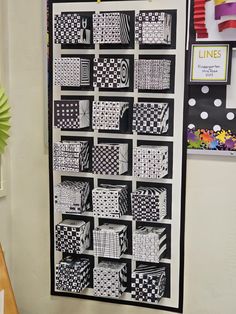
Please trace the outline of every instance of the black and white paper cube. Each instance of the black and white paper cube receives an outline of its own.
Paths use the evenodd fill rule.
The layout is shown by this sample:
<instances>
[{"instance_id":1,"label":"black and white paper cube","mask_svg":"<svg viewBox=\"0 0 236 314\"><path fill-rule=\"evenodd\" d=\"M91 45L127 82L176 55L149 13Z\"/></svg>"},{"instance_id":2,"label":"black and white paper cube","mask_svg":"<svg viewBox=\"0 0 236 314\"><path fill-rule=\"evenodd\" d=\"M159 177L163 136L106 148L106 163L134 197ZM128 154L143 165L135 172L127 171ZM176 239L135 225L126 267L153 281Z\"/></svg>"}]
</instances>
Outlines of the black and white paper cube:
<instances>
[{"instance_id":1,"label":"black and white paper cube","mask_svg":"<svg viewBox=\"0 0 236 314\"><path fill-rule=\"evenodd\" d=\"M143 187L139 187L136 191L131 194L131 202L133 219L136 220L141 221L156 222L163 219L167 213L167 188Z\"/></svg>"},{"instance_id":2,"label":"black and white paper cube","mask_svg":"<svg viewBox=\"0 0 236 314\"><path fill-rule=\"evenodd\" d=\"M78 220L73 220L67 219L56 225L55 229L56 249L57 251L64 252L72 254L82 254L90 245L90 222L86 222Z\"/></svg>"},{"instance_id":3,"label":"black and white paper cube","mask_svg":"<svg viewBox=\"0 0 236 314\"><path fill-rule=\"evenodd\" d=\"M166 287L166 272L164 267L145 265L140 264L135 270L132 274L131 285L131 297L137 301L143 302L158 303L164 295Z\"/></svg>"},{"instance_id":4,"label":"black and white paper cube","mask_svg":"<svg viewBox=\"0 0 236 314\"><path fill-rule=\"evenodd\" d=\"M145 90L163 90L170 89L170 80L171 64L171 60L161 59L157 60L151 59L140 59L135 61L135 88Z\"/></svg>"},{"instance_id":5,"label":"black and white paper cube","mask_svg":"<svg viewBox=\"0 0 236 314\"><path fill-rule=\"evenodd\" d=\"M54 85L59 86L76 87L85 86L89 86L90 84L90 60L88 59L84 59L73 57L64 57L62 58L55 58L54 61Z\"/></svg>"},{"instance_id":6,"label":"black and white paper cube","mask_svg":"<svg viewBox=\"0 0 236 314\"><path fill-rule=\"evenodd\" d=\"M128 246L127 231L127 226L123 225L111 224L106 223L98 227L94 230L93 229L94 251L94 255L96 256L112 258L120 258L122 254L126 251Z\"/></svg>"},{"instance_id":7,"label":"black and white paper cube","mask_svg":"<svg viewBox=\"0 0 236 314\"><path fill-rule=\"evenodd\" d=\"M134 104L133 109L133 130L139 133L152 134L162 134L167 132L169 127L169 105L166 103L143 103L139 102Z\"/></svg>"},{"instance_id":8,"label":"black and white paper cube","mask_svg":"<svg viewBox=\"0 0 236 314\"><path fill-rule=\"evenodd\" d=\"M152 146L142 145L137 147L133 151L133 174L135 177L150 178L162 178L168 174L168 146Z\"/></svg>"},{"instance_id":9,"label":"black and white paper cube","mask_svg":"<svg viewBox=\"0 0 236 314\"><path fill-rule=\"evenodd\" d=\"M122 127L125 128L125 120L124 122L125 114L129 108L129 104L125 102L102 101L94 101L93 104L93 119L92 121L93 129L100 130L117 130L117 131L122 129Z\"/></svg>"},{"instance_id":10,"label":"black and white paper cube","mask_svg":"<svg viewBox=\"0 0 236 314\"><path fill-rule=\"evenodd\" d=\"M90 123L90 111L89 100L59 100L54 102L54 127L62 129L80 129L84 128L89 127Z\"/></svg>"},{"instance_id":11,"label":"black and white paper cube","mask_svg":"<svg viewBox=\"0 0 236 314\"><path fill-rule=\"evenodd\" d=\"M136 15L135 33L135 37L139 42L141 44L167 44L167 45L171 44L171 28L172 18L171 14L163 12L159 12L155 11L153 12L143 12Z\"/></svg>"},{"instance_id":12,"label":"black and white paper cube","mask_svg":"<svg viewBox=\"0 0 236 314\"><path fill-rule=\"evenodd\" d=\"M89 285L90 281L90 272L91 268L89 259L83 258L75 258L71 256L67 256L58 263L60 264L56 264L55 283L56 290L67 292L72 292L79 293L85 289Z\"/></svg>"},{"instance_id":13,"label":"black and white paper cube","mask_svg":"<svg viewBox=\"0 0 236 314\"><path fill-rule=\"evenodd\" d=\"M130 40L130 18L128 15L121 13L118 12L114 13L105 13L93 14L93 43L122 44L128 44Z\"/></svg>"},{"instance_id":14,"label":"black and white paper cube","mask_svg":"<svg viewBox=\"0 0 236 314\"><path fill-rule=\"evenodd\" d=\"M93 87L104 88L114 88L116 89L129 87L129 59L119 58L94 58L93 75Z\"/></svg>"},{"instance_id":15,"label":"black and white paper cube","mask_svg":"<svg viewBox=\"0 0 236 314\"><path fill-rule=\"evenodd\" d=\"M104 261L100 263L95 267L93 271L94 283L94 295L101 297L108 297L119 298L126 289L127 285L127 266L125 263L121 263L108 261Z\"/></svg>"},{"instance_id":16,"label":"black and white paper cube","mask_svg":"<svg viewBox=\"0 0 236 314\"><path fill-rule=\"evenodd\" d=\"M88 141L64 141L60 142L55 142L53 148L53 166L54 170L60 171L75 172L79 172L88 169L89 165L89 145Z\"/></svg>"},{"instance_id":17,"label":"black and white paper cube","mask_svg":"<svg viewBox=\"0 0 236 314\"><path fill-rule=\"evenodd\" d=\"M93 210L94 215L101 217L114 218L119 218L127 213L128 207L128 191L126 185L106 185L104 184L99 187L95 188L92 192Z\"/></svg>"},{"instance_id":18,"label":"black and white paper cube","mask_svg":"<svg viewBox=\"0 0 236 314\"><path fill-rule=\"evenodd\" d=\"M133 258L138 261L143 261L148 262L159 263L164 256L167 247L166 242L166 228L151 227L145 226L139 228L133 232Z\"/></svg>"},{"instance_id":19,"label":"black and white paper cube","mask_svg":"<svg viewBox=\"0 0 236 314\"><path fill-rule=\"evenodd\" d=\"M120 175L128 171L128 144L118 143L102 143L94 146L93 149L93 171L95 174L114 175Z\"/></svg>"},{"instance_id":20,"label":"black and white paper cube","mask_svg":"<svg viewBox=\"0 0 236 314\"><path fill-rule=\"evenodd\" d=\"M64 12L55 16L54 21L54 40L55 44L90 44L91 40L91 31L89 28L89 22L88 17L81 16L79 13L75 12L70 13Z\"/></svg>"},{"instance_id":21,"label":"black and white paper cube","mask_svg":"<svg viewBox=\"0 0 236 314\"><path fill-rule=\"evenodd\" d=\"M55 210L60 212L63 213L67 213L80 214L87 210L89 208L89 204L87 204L87 200L89 195L90 189L89 183L87 182L65 181L63 181L63 182L55 186L54 191L54 198Z\"/></svg>"}]
</instances>

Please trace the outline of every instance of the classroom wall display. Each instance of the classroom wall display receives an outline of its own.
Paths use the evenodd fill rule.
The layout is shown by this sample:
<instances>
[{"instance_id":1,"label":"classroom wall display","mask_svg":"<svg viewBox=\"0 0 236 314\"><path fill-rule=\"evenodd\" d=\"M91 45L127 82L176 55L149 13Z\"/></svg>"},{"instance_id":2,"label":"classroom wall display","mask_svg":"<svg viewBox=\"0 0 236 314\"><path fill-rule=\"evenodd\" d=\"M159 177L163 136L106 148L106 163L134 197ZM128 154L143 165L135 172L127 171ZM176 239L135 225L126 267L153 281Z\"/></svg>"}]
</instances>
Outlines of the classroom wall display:
<instances>
[{"instance_id":1,"label":"classroom wall display","mask_svg":"<svg viewBox=\"0 0 236 314\"><path fill-rule=\"evenodd\" d=\"M236 65L235 42L236 30L232 28L220 32L218 28L219 21L223 18L229 19L230 15L226 15L219 20L215 19L215 15L222 5L230 8L230 3L227 1L222 2L218 1L208 1L204 3L205 13L205 24L209 35L203 38L196 37L196 29L194 25L199 18L194 17L196 7L194 7L195 1L190 1L188 33L188 39L187 48L190 61L190 51L195 44L200 49L204 49L208 50L207 47L212 47L211 50L218 50L217 47L227 50L228 57L225 64L222 61L222 74L225 67L226 78L225 81L217 82L217 86L214 86L214 82L210 78L206 78L200 82L198 86L189 85L186 89L186 106L188 110L187 141L188 150L189 154L207 154L232 156L236 155L236 127L235 129L236 109L234 100L235 98L235 80L236 76L234 74ZM214 71L213 78L217 78L218 73ZM218 65L216 69L221 69ZM227 67L227 61L230 66ZM226 81L228 85L225 86ZM227 69L229 70L227 75Z\"/></svg>"},{"instance_id":2,"label":"classroom wall display","mask_svg":"<svg viewBox=\"0 0 236 314\"><path fill-rule=\"evenodd\" d=\"M129 0L101 1L89 0L77 1L49 0L48 12L49 16L49 154L50 189L51 272L51 295L80 298L159 309L181 313L183 309L183 292L185 184L186 142L184 127L184 110L185 36L187 0L173 0L143 1Z\"/></svg>"}]
</instances>

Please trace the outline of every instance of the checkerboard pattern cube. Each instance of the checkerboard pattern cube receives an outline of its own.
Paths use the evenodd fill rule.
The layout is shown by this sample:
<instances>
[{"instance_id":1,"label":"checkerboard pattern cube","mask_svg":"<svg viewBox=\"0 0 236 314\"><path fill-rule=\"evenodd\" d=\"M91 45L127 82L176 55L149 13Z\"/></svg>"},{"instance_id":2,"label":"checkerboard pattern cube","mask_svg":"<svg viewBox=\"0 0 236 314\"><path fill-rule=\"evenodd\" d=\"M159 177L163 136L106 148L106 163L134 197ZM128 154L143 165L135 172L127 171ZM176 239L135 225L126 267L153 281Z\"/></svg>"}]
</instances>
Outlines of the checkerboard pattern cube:
<instances>
[{"instance_id":1,"label":"checkerboard pattern cube","mask_svg":"<svg viewBox=\"0 0 236 314\"><path fill-rule=\"evenodd\" d=\"M167 188L143 187L139 187L136 191L131 194L131 203L133 219L136 220L141 221L156 222L162 220L167 214Z\"/></svg>"},{"instance_id":2,"label":"checkerboard pattern cube","mask_svg":"<svg viewBox=\"0 0 236 314\"><path fill-rule=\"evenodd\" d=\"M164 295L166 287L166 274L165 267L152 266L143 264L145 265L140 264L135 270L132 274L131 289L131 297L137 301L154 303L158 303Z\"/></svg>"},{"instance_id":3,"label":"checkerboard pattern cube","mask_svg":"<svg viewBox=\"0 0 236 314\"><path fill-rule=\"evenodd\" d=\"M89 101L87 100L59 100L54 102L54 126L55 128L66 129L73 129L75 130L85 128L90 126L90 108Z\"/></svg>"},{"instance_id":4,"label":"checkerboard pattern cube","mask_svg":"<svg viewBox=\"0 0 236 314\"><path fill-rule=\"evenodd\" d=\"M129 76L130 69L129 59L119 58L103 58L99 57L94 59L93 74L93 87L113 89L116 89L129 87L130 81Z\"/></svg>"},{"instance_id":5,"label":"checkerboard pattern cube","mask_svg":"<svg viewBox=\"0 0 236 314\"><path fill-rule=\"evenodd\" d=\"M94 295L101 297L108 297L119 298L126 289L127 285L127 266L125 263L121 263L108 261L104 261L100 263L95 267L93 271L94 279Z\"/></svg>"},{"instance_id":6,"label":"checkerboard pattern cube","mask_svg":"<svg viewBox=\"0 0 236 314\"><path fill-rule=\"evenodd\" d=\"M56 290L67 292L81 293L90 283L90 275L91 267L89 259L83 258L75 258L71 256L67 256L60 261L56 266L55 279L55 284Z\"/></svg>"},{"instance_id":7,"label":"checkerboard pattern cube","mask_svg":"<svg viewBox=\"0 0 236 314\"><path fill-rule=\"evenodd\" d=\"M167 246L166 241L167 237L165 228L152 227L146 226L141 227L137 227L139 228L133 232L133 258L138 261L151 262L155 263L159 263L161 259L165 256Z\"/></svg>"},{"instance_id":8,"label":"checkerboard pattern cube","mask_svg":"<svg viewBox=\"0 0 236 314\"><path fill-rule=\"evenodd\" d=\"M119 175L124 173L128 171L128 144L118 143L103 143L93 146L93 171L95 174L114 175Z\"/></svg>"},{"instance_id":9,"label":"checkerboard pattern cube","mask_svg":"<svg viewBox=\"0 0 236 314\"><path fill-rule=\"evenodd\" d=\"M137 147L133 151L133 174L135 177L150 178L161 178L165 177L168 173L168 146L154 146L142 145Z\"/></svg>"},{"instance_id":10,"label":"checkerboard pattern cube","mask_svg":"<svg viewBox=\"0 0 236 314\"><path fill-rule=\"evenodd\" d=\"M86 222L78 220L73 220L67 219L56 225L55 230L55 234L56 250L62 252L73 254L82 254L90 245L90 222Z\"/></svg>"},{"instance_id":11,"label":"checkerboard pattern cube","mask_svg":"<svg viewBox=\"0 0 236 314\"><path fill-rule=\"evenodd\" d=\"M89 208L89 204L87 202L90 191L90 187L88 182L70 181L63 181L55 186L54 189L54 207L56 211L63 213L81 214Z\"/></svg>"},{"instance_id":12,"label":"checkerboard pattern cube","mask_svg":"<svg viewBox=\"0 0 236 314\"><path fill-rule=\"evenodd\" d=\"M94 250L94 254L95 256L112 258L119 258L124 254L127 249L128 245L127 232L127 226L123 225L111 224L106 223L98 227L94 230L93 229Z\"/></svg>"},{"instance_id":13,"label":"checkerboard pattern cube","mask_svg":"<svg viewBox=\"0 0 236 314\"><path fill-rule=\"evenodd\" d=\"M171 14L163 12L152 11L154 12L143 12L136 15L135 32L135 37L137 41L141 44L162 44L171 45L171 30L172 18Z\"/></svg>"},{"instance_id":14,"label":"checkerboard pattern cube","mask_svg":"<svg viewBox=\"0 0 236 314\"><path fill-rule=\"evenodd\" d=\"M104 101L94 101L93 104L93 129L100 130L114 130L118 131L121 130L122 126L122 120L124 120L125 114L127 111L129 107L128 103L124 102Z\"/></svg>"},{"instance_id":15,"label":"checkerboard pattern cube","mask_svg":"<svg viewBox=\"0 0 236 314\"><path fill-rule=\"evenodd\" d=\"M128 207L128 191L126 185L106 185L104 184L99 187L94 189L92 192L93 208L93 214L99 217L115 218L119 218L127 213Z\"/></svg>"},{"instance_id":16,"label":"checkerboard pattern cube","mask_svg":"<svg viewBox=\"0 0 236 314\"><path fill-rule=\"evenodd\" d=\"M166 103L143 103L139 102L134 104L133 109L133 130L139 133L150 134L162 134L167 132L169 128L169 105Z\"/></svg>"},{"instance_id":17,"label":"checkerboard pattern cube","mask_svg":"<svg viewBox=\"0 0 236 314\"><path fill-rule=\"evenodd\" d=\"M79 172L88 169L89 165L89 143L86 141L64 141L60 142L55 142L53 146L53 166L54 170L60 171L75 172Z\"/></svg>"},{"instance_id":18,"label":"checkerboard pattern cube","mask_svg":"<svg viewBox=\"0 0 236 314\"><path fill-rule=\"evenodd\" d=\"M112 44L128 44L130 40L130 17L126 14L117 12L113 13L105 13L93 14L93 43Z\"/></svg>"},{"instance_id":19,"label":"checkerboard pattern cube","mask_svg":"<svg viewBox=\"0 0 236 314\"><path fill-rule=\"evenodd\" d=\"M171 85L170 77L171 69L171 60L163 59L140 59L135 61L135 88L141 90L166 90L170 89Z\"/></svg>"},{"instance_id":20,"label":"checkerboard pattern cube","mask_svg":"<svg viewBox=\"0 0 236 314\"><path fill-rule=\"evenodd\" d=\"M76 12L63 12L63 13L55 15L54 22L54 40L55 44L90 44L91 40L91 31L89 27L89 18L81 15Z\"/></svg>"}]
</instances>

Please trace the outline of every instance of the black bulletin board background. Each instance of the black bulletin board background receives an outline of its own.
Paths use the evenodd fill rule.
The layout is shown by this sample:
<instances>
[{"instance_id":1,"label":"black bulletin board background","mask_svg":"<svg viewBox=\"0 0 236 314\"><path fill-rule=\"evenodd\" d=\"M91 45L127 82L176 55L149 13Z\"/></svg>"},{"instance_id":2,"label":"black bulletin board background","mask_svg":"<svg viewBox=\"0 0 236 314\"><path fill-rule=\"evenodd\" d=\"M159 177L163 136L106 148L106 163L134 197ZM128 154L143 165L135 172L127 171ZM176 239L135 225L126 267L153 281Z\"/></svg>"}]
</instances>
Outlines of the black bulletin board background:
<instances>
[{"instance_id":1,"label":"black bulletin board background","mask_svg":"<svg viewBox=\"0 0 236 314\"><path fill-rule=\"evenodd\" d=\"M53 108L53 93L53 44L52 21L52 7L53 3L65 3L65 0L48 0L48 21L49 43L49 52L48 75L49 79L48 86L48 95L49 99L48 116L49 138L49 172L50 194L50 236L51 248L50 252L51 258L51 294L57 296L71 297L95 300L105 302L117 303L151 308L174 312L182 313L183 309L184 272L184 234L185 210L186 158L186 109L184 115L183 144L182 161L182 172L181 213L180 244L179 251L180 249L179 290L179 298L178 307L163 306L160 304L156 304L144 303L119 299L102 298L93 296L55 291L55 267L54 244L54 209L53 188L54 184L53 175ZM170 275L171 269L169 264L159 263L160 266L167 265L167 282L166 297L170 297ZM172 199L170 192L167 200L168 209L167 219L171 219L172 215L171 208ZM116 183L120 184L125 182L117 180L114 176L114 180L99 179L99 183ZM164 225L167 227L167 237L170 244L171 233L171 226ZM70 0L71 3L84 2L98 2L95 0ZM152 182L152 183L143 182L142 185L153 186L159 186L159 183ZM76 178L65 175L61 176L62 181L69 179L72 180ZM160 184L167 188L169 192L172 191L172 184ZM79 99L80 96L62 96L62 99L68 99L75 98ZM79 217L89 222L90 218L82 215ZM169 136L173 136L173 121L171 121L172 127ZM94 263L93 256L89 256L92 266ZM78 175L75 177L80 180L84 180L85 178ZM171 257L171 248L169 247L167 254ZM119 95L115 94L113 98L117 97L122 98L122 93ZM174 92L174 82L172 77L172 92ZM63 218L73 218L73 216L63 215ZM129 265L130 261L125 259L121 260L128 262L128 271L130 269ZM130 181L125 180L126 184L130 187L131 183ZM153 142L152 136L149 136L148 141ZM114 50L114 55L119 54L118 50ZM93 96L87 96L90 101L92 101ZM170 105L173 105L172 99L169 98ZM147 224L142 222L136 222L137 225L141 224ZM172 49L175 48L176 43L174 38L174 43ZM129 223L129 221L122 221L122 218L119 222ZM83 54L83 49L81 49L79 54ZM173 168L171 166L170 176ZM106 48L104 44L104 54ZM62 88L62 90L66 90L68 88ZM171 110L171 120L173 114ZM138 182L138 187L142 183ZM153 98L156 98L153 92ZM75 139L79 137L76 134ZM91 184L93 185L93 180L91 180ZM106 2L110 0L102 0ZM116 2L120 0L112 0ZM136 0L131 0L135 3ZM92 143L93 138L90 138ZM157 11L158 9L158 2L157 4ZM71 48L65 46L64 48ZM169 54L171 56L171 49ZM100 96L101 99L105 97ZM103 219L107 221L110 219ZM127 133L131 131L129 129ZM86 180L90 180L88 177ZM152 223L146 223L149 225ZM107 258L101 258L104 260Z\"/></svg>"}]
</instances>

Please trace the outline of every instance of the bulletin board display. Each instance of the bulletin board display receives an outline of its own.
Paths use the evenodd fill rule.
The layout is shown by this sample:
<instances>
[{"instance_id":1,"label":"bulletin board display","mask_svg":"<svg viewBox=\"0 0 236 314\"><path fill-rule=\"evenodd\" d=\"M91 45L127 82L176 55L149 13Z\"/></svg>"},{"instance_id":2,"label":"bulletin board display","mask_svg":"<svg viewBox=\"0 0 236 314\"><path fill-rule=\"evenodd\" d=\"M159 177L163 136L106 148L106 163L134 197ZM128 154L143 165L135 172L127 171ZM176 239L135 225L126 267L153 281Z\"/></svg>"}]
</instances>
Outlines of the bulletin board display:
<instances>
[{"instance_id":1,"label":"bulletin board display","mask_svg":"<svg viewBox=\"0 0 236 314\"><path fill-rule=\"evenodd\" d=\"M193 154L236 156L236 130L235 126L236 116L236 108L234 100L236 96L234 87L236 78L235 71L236 63L235 44L236 28L229 28L219 31L219 24L233 18L233 16L225 16L218 20L215 19L215 6L214 1L206 1L204 8L205 12L203 22L205 23L207 35L203 38L197 38L194 26L194 0L190 0L189 3L187 49L190 61L192 45L220 45L225 44L230 46L230 52L229 61L231 68L229 78L230 81L227 84L223 83L216 86L208 82L198 85L188 85L188 89L186 101L186 105L188 112L187 141L188 153Z\"/></svg>"},{"instance_id":2,"label":"bulletin board display","mask_svg":"<svg viewBox=\"0 0 236 314\"><path fill-rule=\"evenodd\" d=\"M185 51L186 1L154 1L61 1L49 1L49 152L50 198L51 262L51 295L74 297L154 308L182 313L183 304L184 224L186 153L186 141L184 123L184 87ZM158 40L153 23L158 20L161 27L166 26L157 32L163 35Z\"/></svg>"}]
</instances>

